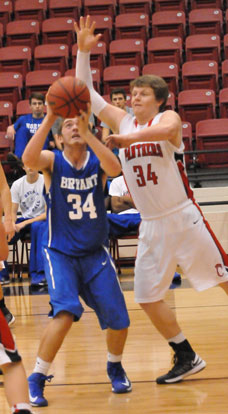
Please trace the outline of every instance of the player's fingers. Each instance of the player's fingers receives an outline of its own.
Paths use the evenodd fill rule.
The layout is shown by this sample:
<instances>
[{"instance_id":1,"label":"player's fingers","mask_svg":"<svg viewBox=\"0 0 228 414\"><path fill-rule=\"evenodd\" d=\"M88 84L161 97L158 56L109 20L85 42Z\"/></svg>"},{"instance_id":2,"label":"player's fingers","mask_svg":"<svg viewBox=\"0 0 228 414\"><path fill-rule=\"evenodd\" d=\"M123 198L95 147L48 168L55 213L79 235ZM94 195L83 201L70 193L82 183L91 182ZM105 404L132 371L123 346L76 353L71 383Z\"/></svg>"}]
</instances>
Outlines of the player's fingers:
<instances>
[{"instance_id":1,"label":"player's fingers","mask_svg":"<svg viewBox=\"0 0 228 414\"><path fill-rule=\"evenodd\" d=\"M96 22L94 21L93 21L90 27L90 33L93 34L95 30L96 26Z\"/></svg>"},{"instance_id":2,"label":"player's fingers","mask_svg":"<svg viewBox=\"0 0 228 414\"><path fill-rule=\"evenodd\" d=\"M77 23L78 22L74 22L74 28L76 33L80 32L79 31L79 27Z\"/></svg>"},{"instance_id":3,"label":"player's fingers","mask_svg":"<svg viewBox=\"0 0 228 414\"><path fill-rule=\"evenodd\" d=\"M87 15L86 18L85 26L86 28L90 28L90 15Z\"/></svg>"},{"instance_id":4,"label":"player's fingers","mask_svg":"<svg viewBox=\"0 0 228 414\"><path fill-rule=\"evenodd\" d=\"M84 24L84 17L82 16L80 16L80 29L84 29L85 25Z\"/></svg>"},{"instance_id":5,"label":"player's fingers","mask_svg":"<svg viewBox=\"0 0 228 414\"><path fill-rule=\"evenodd\" d=\"M95 36L96 42L98 42L102 36L102 34L100 33Z\"/></svg>"}]
</instances>

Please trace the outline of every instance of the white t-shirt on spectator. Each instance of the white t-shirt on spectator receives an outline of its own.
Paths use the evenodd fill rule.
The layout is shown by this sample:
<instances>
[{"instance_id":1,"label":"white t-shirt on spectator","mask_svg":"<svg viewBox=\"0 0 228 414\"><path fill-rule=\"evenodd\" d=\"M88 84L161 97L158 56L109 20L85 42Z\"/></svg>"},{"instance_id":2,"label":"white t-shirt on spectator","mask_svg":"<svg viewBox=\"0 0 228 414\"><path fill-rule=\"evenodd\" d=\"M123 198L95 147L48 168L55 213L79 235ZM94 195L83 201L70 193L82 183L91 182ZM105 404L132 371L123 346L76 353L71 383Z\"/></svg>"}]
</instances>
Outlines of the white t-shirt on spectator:
<instances>
[{"instance_id":1,"label":"white t-shirt on spectator","mask_svg":"<svg viewBox=\"0 0 228 414\"><path fill-rule=\"evenodd\" d=\"M109 195L112 196L120 196L129 195L129 192L125 183L123 176L121 174L121 176L114 178L111 182L109 189ZM123 211L117 214L135 214L139 212L136 209L132 208Z\"/></svg>"},{"instance_id":2,"label":"white t-shirt on spectator","mask_svg":"<svg viewBox=\"0 0 228 414\"><path fill-rule=\"evenodd\" d=\"M12 185L11 190L12 202L18 204L22 214L22 218L33 218L45 212L45 200L43 194L44 182L44 178L42 174L39 174L37 181L33 183L28 183L26 175L16 180Z\"/></svg>"}]
</instances>

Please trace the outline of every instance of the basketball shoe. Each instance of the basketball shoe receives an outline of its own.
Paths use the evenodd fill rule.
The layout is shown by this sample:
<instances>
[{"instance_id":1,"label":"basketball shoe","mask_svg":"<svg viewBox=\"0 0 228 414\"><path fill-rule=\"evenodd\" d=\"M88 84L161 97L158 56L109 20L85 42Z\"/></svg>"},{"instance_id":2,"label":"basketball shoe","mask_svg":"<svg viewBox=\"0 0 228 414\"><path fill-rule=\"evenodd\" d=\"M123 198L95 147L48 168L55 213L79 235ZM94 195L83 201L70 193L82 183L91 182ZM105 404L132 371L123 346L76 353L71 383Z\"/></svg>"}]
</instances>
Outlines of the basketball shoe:
<instances>
[{"instance_id":1,"label":"basketball shoe","mask_svg":"<svg viewBox=\"0 0 228 414\"><path fill-rule=\"evenodd\" d=\"M5 306L1 308L2 312L3 313L6 320L8 324L8 326L10 326L15 322L15 318L13 314L10 312L6 306Z\"/></svg>"},{"instance_id":2,"label":"basketball shoe","mask_svg":"<svg viewBox=\"0 0 228 414\"><path fill-rule=\"evenodd\" d=\"M112 391L115 393L126 393L131 391L132 389L131 383L126 374L122 366L121 362L117 362L113 363L108 361L107 366L107 370L108 376L112 384Z\"/></svg>"},{"instance_id":3,"label":"basketball shoe","mask_svg":"<svg viewBox=\"0 0 228 414\"><path fill-rule=\"evenodd\" d=\"M29 392L30 404L35 407L41 407L46 406L48 405L48 401L46 399L43 394L44 390L45 383L46 379L49 383L53 377L53 375L47 376L41 373L32 373L28 378Z\"/></svg>"},{"instance_id":4,"label":"basketball shoe","mask_svg":"<svg viewBox=\"0 0 228 414\"><path fill-rule=\"evenodd\" d=\"M156 379L157 384L169 384L176 383L182 381L186 377L190 375L194 374L200 371L205 368L206 362L197 355L196 353L192 352L179 351L174 354L174 365L172 369L165 375L161 376Z\"/></svg>"}]
</instances>

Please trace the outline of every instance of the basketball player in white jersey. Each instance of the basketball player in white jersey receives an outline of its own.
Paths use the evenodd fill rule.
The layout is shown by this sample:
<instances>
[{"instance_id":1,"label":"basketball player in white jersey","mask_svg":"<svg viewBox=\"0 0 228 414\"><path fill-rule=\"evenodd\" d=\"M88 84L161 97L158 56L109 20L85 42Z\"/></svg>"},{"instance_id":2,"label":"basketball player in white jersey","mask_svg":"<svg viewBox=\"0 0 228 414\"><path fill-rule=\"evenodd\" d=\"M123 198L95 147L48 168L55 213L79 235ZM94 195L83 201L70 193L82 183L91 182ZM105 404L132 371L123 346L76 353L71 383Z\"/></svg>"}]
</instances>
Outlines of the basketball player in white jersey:
<instances>
[{"instance_id":1,"label":"basketball player in white jersey","mask_svg":"<svg viewBox=\"0 0 228 414\"><path fill-rule=\"evenodd\" d=\"M227 256L208 225L193 197L182 162L175 160L175 153L183 154L182 129L180 117L175 111L164 110L168 94L168 87L163 79L154 75L138 77L130 85L132 97L133 116L118 108L106 103L93 87L89 58L91 49L100 39L101 35L94 35L95 25L88 16L85 20L81 17L79 26L75 23L79 51L77 57L76 76L86 82L90 90L93 112L115 132L108 138L106 143L110 148L118 147L124 176L136 207L142 218L139 234L139 242L135 270L135 299L142 307L156 328L166 339L175 352L174 365L170 371L156 380L158 384L168 384L178 382L187 376L202 370L207 365L194 351L178 325L174 313L164 301L164 297L169 287L177 264L179 264L195 289L200 291L219 284L228 293Z\"/></svg>"}]
</instances>

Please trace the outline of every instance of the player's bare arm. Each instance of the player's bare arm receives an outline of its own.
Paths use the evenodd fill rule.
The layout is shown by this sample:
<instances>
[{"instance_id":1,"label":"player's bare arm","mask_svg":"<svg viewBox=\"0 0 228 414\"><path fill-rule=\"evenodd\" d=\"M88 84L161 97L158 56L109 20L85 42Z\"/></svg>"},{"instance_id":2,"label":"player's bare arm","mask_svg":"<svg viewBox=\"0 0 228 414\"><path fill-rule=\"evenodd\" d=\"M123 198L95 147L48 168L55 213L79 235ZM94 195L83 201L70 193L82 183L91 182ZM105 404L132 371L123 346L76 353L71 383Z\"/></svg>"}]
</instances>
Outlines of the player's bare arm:
<instances>
[{"instance_id":1,"label":"player's bare arm","mask_svg":"<svg viewBox=\"0 0 228 414\"><path fill-rule=\"evenodd\" d=\"M109 136L106 140L106 144L109 148L113 149L114 147L121 148L125 148L136 142L164 141L169 140L175 147L179 148L181 143L182 137L182 127L180 118L178 114L173 111L169 110L165 111L160 120L159 123L143 129L143 130L128 134L124 135L120 134L113 134Z\"/></svg>"},{"instance_id":2,"label":"player's bare arm","mask_svg":"<svg viewBox=\"0 0 228 414\"><path fill-rule=\"evenodd\" d=\"M93 85L89 59L90 55L89 53L99 40L101 38L101 34L94 35L96 25L94 21L91 23L90 15L85 18L81 16L80 18L79 25L75 22L75 29L77 36L77 41L79 53L78 53L76 65L76 77L77 77L85 82L90 91L92 107L92 112L108 125L112 131L118 133L121 120L126 115L125 111L119 108L109 104L94 90Z\"/></svg>"},{"instance_id":3,"label":"player's bare arm","mask_svg":"<svg viewBox=\"0 0 228 414\"><path fill-rule=\"evenodd\" d=\"M121 172L121 166L119 161L115 155L100 141L91 133L88 127L90 114L90 106L88 103L88 111L86 112L81 111L81 115L78 118L78 125L77 123L79 133L97 156L101 163L101 167L105 173L109 176L113 177L118 176Z\"/></svg>"},{"instance_id":4,"label":"player's bare arm","mask_svg":"<svg viewBox=\"0 0 228 414\"><path fill-rule=\"evenodd\" d=\"M12 206L11 195L9 187L1 164L0 165L0 197L3 208L4 214L4 226L8 242L11 240L15 233L14 222L13 224L12 213Z\"/></svg>"}]
</instances>

